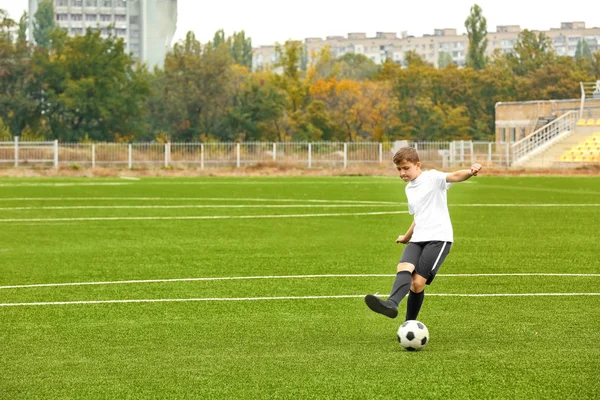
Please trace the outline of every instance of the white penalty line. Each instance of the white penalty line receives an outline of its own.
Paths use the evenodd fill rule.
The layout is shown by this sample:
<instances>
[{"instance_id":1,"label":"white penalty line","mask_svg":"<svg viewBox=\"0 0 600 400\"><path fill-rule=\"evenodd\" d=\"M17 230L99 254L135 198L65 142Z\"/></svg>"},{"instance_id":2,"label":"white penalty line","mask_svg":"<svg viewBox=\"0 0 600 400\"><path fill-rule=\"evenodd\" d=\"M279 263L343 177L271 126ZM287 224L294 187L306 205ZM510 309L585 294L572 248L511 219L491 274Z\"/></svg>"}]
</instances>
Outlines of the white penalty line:
<instances>
[{"instance_id":1,"label":"white penalty line","mask_svg":"<svg viewBox=\"0 0 600 400\"><path fill-rule=\"evenodd\" d=\"M188 282L215 281L249 280L292 279L306 279L329 278L358 278L381 277L393 277L393 274L311 274L307 275L280 275L258 276L209 277L181 278L137 280L101 281L34 284L0 286L0 290L5 289L17 289L47 287L78 286L109 285L157 283ZM600 274L551 273L490 273L482 274L437 274L437 277L538 277L600 277Z\"/></svg>"},{"instance_id":2,"label":"white penalty line","mask_svg":"<svg viewBox=\"0 0 600 400\"><path fill-rule=\"evenodd\" d=\"M55 302L4 303L0 303L0 307L46 306L69 305L91 305L114 304L149 303L199 302L231 302L254 301L300 300L342 299L349 299L364 298L365 295L332 295L328 296L279 296L257 297L233 298L191 298L169 299L136 299L114 300L65 301ZM447 297L549 297L600 296L600 293L494 293L490 294L429 294L426 296Z\"/></svg>"},{"instance_id":3,"label":"white penalty line","mask_svg":"<svg viewBox=\"0 0 600 400\"><path fill-rule=\"evenodd\" d=\"M375 212L353 213L332 213L310 214L292 214L270 215L248 215L236 216L228 215L206 216L170 216L138 217L87 217L65 218L28 218L0 219L0 222L66 222L89 221L130 221L134 220L141 221L145 220L149 221L158 220L204 220L227 219L258 219L281 218L298 218L321 217L356 216L371 216L384 215L405 214L409 211L390 211L388 212Z\"/></svg>"}]
</instances>

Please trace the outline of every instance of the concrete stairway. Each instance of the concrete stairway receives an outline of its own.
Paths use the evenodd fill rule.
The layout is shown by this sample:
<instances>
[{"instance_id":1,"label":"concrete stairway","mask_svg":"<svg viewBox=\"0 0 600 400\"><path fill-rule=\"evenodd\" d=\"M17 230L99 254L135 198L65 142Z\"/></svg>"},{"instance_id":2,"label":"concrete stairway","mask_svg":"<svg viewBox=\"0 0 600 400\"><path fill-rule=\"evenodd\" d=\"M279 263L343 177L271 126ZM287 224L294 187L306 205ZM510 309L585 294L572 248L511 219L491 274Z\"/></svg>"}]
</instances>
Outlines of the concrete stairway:
<instances>
[{"instance_id":1,"label":"concrete stairway","mask_svg":"<svg viewBox=\"0 0 600 400\"><path fill-rule=\"evenodd\" d=\"M569 150L593 134L590 129L577 127L574 132L567 136L562 140L556 143L544 151L534 156L519 166L523 168L546 168L553 167L558 161L558 159L564 152ZM600 127L598 127L594 130L600 131Z\"/></svg>"}]
</instances>

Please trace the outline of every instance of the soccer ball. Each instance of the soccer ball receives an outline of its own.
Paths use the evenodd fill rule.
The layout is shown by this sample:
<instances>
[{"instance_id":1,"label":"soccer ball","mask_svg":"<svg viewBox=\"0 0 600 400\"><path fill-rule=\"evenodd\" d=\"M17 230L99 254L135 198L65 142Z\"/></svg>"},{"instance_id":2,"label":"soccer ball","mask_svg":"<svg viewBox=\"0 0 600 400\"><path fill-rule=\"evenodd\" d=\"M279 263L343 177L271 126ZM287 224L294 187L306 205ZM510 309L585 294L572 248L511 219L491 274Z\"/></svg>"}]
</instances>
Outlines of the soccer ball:
<instances>
[{"instance_id":1,"label":"soccer ball","mask_svg":"<svg viewBox=\"0 0 600 400\"><path fill-rule=\"evenodd\" d=\"M397 334L397 338L400 345L408 351L415 351L420 349L428 343L429 339L429 333L427 327L422 322L415 320L407 320L398 329Z\"/></svg>"}]
</instances>

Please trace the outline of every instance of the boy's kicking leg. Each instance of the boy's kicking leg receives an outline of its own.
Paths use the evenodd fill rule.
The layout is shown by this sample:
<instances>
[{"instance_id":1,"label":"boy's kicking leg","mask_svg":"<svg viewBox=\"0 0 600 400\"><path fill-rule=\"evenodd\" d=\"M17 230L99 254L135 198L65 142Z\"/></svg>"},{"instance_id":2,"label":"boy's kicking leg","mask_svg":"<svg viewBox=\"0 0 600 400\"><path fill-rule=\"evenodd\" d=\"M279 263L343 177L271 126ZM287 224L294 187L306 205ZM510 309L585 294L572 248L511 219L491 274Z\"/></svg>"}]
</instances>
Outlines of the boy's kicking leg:
<instances>
[{"instance_id":1,"label":"boy's kicking leg","mask_svg":"<svg viewBox=\"0 0 600 400\"><path fill-rule=\"evenodd\" d=\"M413 264L401 262L398 266L397 273L391 292L387 300L383 300L376 296L368 294L365 298L365 302L370 309L376 312L387 316L390 318L395 318L398 313L398 305L410 290L413 278L412 276L415 268Z\"/></svg>"}]
</instances>

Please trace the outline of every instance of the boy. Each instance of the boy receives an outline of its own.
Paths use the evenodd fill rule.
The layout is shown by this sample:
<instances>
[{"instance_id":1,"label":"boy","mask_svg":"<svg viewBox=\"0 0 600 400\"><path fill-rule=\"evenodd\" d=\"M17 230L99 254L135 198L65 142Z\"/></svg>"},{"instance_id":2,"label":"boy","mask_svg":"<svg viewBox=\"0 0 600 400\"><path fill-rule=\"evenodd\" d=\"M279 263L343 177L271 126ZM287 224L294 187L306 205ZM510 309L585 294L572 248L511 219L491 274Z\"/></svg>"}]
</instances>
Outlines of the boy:
<instances>
[{"instance_id":1,"label":"boy","mask_svg":"<svg viewBox=\"0 0 600 400\"><path fill-rule=\"evenodd\" d=\"M451 173L445 173L434 170L421 171L421 164L417 151L409 147L402 147L395 153L393 160L401 178L408 183L405 189L410 214L415 217L407 232L396 239L396 243L407 244L397 267L397 274L389 297L385 300L370 294L364 298L369 309L393 319L398 315L398 305L409 292L407 303L406 320L416 320L424 299L424 287L431 283L450 250L453 240L453 232L447 205L447 190L452 183L462 182L478 174L482 166L476 162L469 168Z\"/></svg>"}]
</instances>

